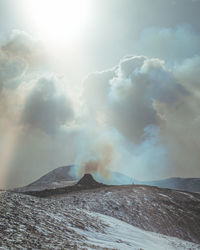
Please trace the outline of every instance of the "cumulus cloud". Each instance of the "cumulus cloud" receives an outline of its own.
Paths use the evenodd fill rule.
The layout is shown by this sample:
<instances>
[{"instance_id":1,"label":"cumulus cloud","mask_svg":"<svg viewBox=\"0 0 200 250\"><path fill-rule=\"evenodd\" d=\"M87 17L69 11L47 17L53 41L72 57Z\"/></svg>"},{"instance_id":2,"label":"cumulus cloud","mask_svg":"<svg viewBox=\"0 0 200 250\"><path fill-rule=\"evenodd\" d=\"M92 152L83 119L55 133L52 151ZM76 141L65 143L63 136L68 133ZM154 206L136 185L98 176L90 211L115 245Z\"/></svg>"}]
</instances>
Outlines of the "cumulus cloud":
<instances>
[{"instance_id":1,"label":"cumulus cloud","mask_svg":"<svg viewBox=\"0 0 200 250\"><path fill-rule=\"evenodd\" d=\"M199 78L200 64L200 56L198 55L195 56L190 58L185 59L182 63L176 66L174 70L174 73L176 77L185 87L187 89L194 92L196 91L199 92L200 88L199 89L200 82Z\"/></svg>"},{"instance_id":2,"label":"cumulus cloud","mask_svg":"<svg viewBox=\"0 0 200 250\"><path fill-rule=\"evenodd\" d=\"M74 138L78 132L71 125L74 119L74 113L72 104L70 100L60 87L61 83L56 77L40 77L39 79L26 83L19 88L18 89L18 93L23 96L22 103L18 104L19 106L18 118L15 124L10 120L12 127L16 126L13 134L12 147L7 150L12 151L12 156L7 163L7 168L11 169L7 177L6 185L10 187L28 184L39 176L55 168L55 167L73 163L74 155ZM7 130L8 136L10 136L11 131Z\"/></svg>"},{"instance_id":3,"label":"cumulus cloud","mask_svg":"<svg viewBox=\"0 0 200 250\"><path fill-rule=\"evenodd\" d=\"M74 141L75 136L79 133L71 124L74 119L74 113L72 103L65 93L62 92L59 87L60 81L54 77L42 77L38 79L30 82L26 82L20 86L14 91L18 96L11 96L16 98L12 101L17 106L16 110L9 101L8 105L9 111L8 113L13 115L6 117L4 113L4 127L1 119L0 125L0 133L5 135L2 137L4 138L1 151L1 162L3 163L1 171L6 167L8 172L6 177L3 178L7 181L3 184L8 187L13 187L27 184L42 175L58 166L60 166L73 163L75 150ZM4 154L4 148L7 144L6 150L10 154Z\"/></svg>"},{"instance_id":4,"label":"cumulus cloud","mask_svg":"<svg viewBox=\"0 0 200 250\"><path fill-rule=\"evenodd\" d=\"M4 43L0 45L0 91L3 87L8 88L15 88L19 86L23 80L23 77L25 77L25 72L30 71L30 66L33 71L33 66L38 68L38 66L42 67L46 63L47 65L46 54L45 49L40 41L36 40L29 35L25 32L18 30L13 30L9 37Z\"/></svg>"},{"instance_id":5,"label":"cumulus cloud","mask_svg":"<svg viewBox=\"0 0 200 250\"><path fill-rule=\"evenodd\" d=\"M45 49L41 41L39 41L35 39L27 33L23 31L19 30L13 30L7 41L2 45L2 51L6 54L11 57L17 57L24 60L25 61L30 65L28 66L34 65L38 65L38 64L42 65L45 61L46 56L45 53Z\"/></svg>"},{"instance_id":6,"label":"cumulus cloud","mask_svg":"<svg viewBox=\"0 0 200 250\"><path fill-rule=\"evenodd\" d=\"M132 139L136 142L140 141L145 127L152 124L157 124L158 117L153 105L155 100L172 105L172 103L176 103L180 96L189 94L183 86L178 83L171 72L165 66L164 62L156 58L149 58L141 56L132 56L122 59L117 69L107 79L107 72L102 72L101 78L97 72L97 84L95 84L94 75L93 76L93 84L91 84L90 78L86 79L85 83L85 90L89 89L93 93L99 93L90 97L86 96L88 107L94 115L94 108L96 111L96 117L100 116L99 113L103 112L104 120L107 124L116 128L123 134ZM102 84L102 89L99 89L99 78L105 79Z\"/></svg>"},{"instance_id":7,"label":"cumulus cloud","mask_svg":"<svg viewBox=\"0 0 200 250\"><path fill-rule=\"evenodd\" d=\"M0 51L0 91L3 87L10 88L14 88L18 85L16 83L26 70L26 63L22 60L16 57L10 57L5 53L1 50Z\"/></svg>"},{"instance_id":8,"label":"cumulus cloud","mask_svg":"<svg viewBox=\"0 0 200 250\"><path fill-rule=\"evenodd\" d=\"M41 78L37 80L30 92L27 96L24 105L21 118L21 123L30 128L35 128L40 129L46 132L51 134L57 132L55 131L61 127L59 126L65 125L73 119L73 109L69 99L63 94L57 92L55 80L46 78Z\"/></svg>"},{"instance_id":9,"label":"cumulus cloud","mask_svg":"<svg viewBox=\"0 0 200 250\"><path fill-rule=\"evenodd\" d=\"M198 163L200 159L197 151L200 150L200 144L197 139L197 135L200 128L199 123L200 118L198 109L200 98L198 93L199 89L199 69L198 71L199 60L198 56L183 60L183 62L170 67L163 60L156 58L151 58L143 56L129 56L122 59L116 69L111 70L112 74L108 75L107 72L96 73L97 79L97 84L95 81L95 74L92 75L92 85L89 76L84 83L85 90L90 89L92 93L96 93L96 99L93 94L92 99L87 92L87 106L89 115L93 115L97 123L106 126L115 128L122 137L133 146L127 148L128 143L121 143L124 149L123 152L117 149L119 155L129 155L123 159L125 163L128 157L127 170L118 159L118 167L121 163L121 171L129 173L134 173L141 178L152 177L148 170L154 171L154 178L159 178L164 173L169 176L177 175L180 176L188 176L198 174L199 168ZM160 131L154 135L148 136L149 127L153 131ZM100 87L99 79L104 79L101 90ZM85 91L83 91L83 96L85 99ZM99 123L99 117L103 118ZM100 93L100 100L99 98L98 93Z\"/></svg>"}]
</instances>

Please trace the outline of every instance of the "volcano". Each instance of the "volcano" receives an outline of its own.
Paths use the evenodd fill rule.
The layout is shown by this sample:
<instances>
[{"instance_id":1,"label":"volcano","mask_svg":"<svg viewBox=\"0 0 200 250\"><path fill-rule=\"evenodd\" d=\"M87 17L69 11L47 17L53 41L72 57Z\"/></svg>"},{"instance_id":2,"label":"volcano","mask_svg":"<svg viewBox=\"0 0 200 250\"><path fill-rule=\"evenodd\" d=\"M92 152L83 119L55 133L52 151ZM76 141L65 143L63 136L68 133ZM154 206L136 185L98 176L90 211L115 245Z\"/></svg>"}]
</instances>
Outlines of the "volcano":
<instances>
[{"instance_id":1,"label":"volcano","mask_svg":"<svg viewBox=\"0 0 200 250\"><path fill-rule=\"evenodd\" d=\"M101 183L100 183L95 180L91 174L85 174L77 183L76 185L80 187L100 187L105 185Z\"/></svg>"},{"instance_id":2,"label":"volcano","mask_svg":"<svg viewBox=\"0 0 200 250\"><path fill-rule=\"evenodd\" d=\"M22 193L25 194L40 197L48 197L57 195L64 194L71 192L75 192L88 189L98 188L106 186L109 186L96 181L91 174L85 174L77 183L73 185L69 185L64 187L58 188L49 189L34 191L26 191ZM19 191L18 191L19 193L21 192Z\"/></svg>"}]
</instances>

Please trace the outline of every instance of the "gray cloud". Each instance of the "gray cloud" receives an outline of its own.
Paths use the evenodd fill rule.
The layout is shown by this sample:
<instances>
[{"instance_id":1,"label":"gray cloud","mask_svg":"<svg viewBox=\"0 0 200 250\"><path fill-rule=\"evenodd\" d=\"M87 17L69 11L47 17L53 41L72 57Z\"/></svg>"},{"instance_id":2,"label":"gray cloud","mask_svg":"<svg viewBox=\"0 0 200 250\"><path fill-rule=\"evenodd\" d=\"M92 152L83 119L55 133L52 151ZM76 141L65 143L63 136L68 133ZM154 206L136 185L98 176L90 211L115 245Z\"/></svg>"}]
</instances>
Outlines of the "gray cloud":
<instances>
[{"instance_id":1,"label":"gray cloud","mask_svg":"<svg viewBox=\"0 0 200 250\"><path fill-rule=\"evenodd\" d=\"M33 80L32 82L27 82L18 87L15 91L21 98L17 99L15 95L14 103L18 105L18 109L14 112L13 106L8 102L9 112L13 112L12 118L4 114L4 126L1 127L2 119L0 123L0 133L4 135L3 146L5 147L7 140L8 144L6 149L9 154L8 156L2 153L6 150L2 151L1 157L2 164L3 162L1 173L6 166L7 171L7 175L3 178L7 181L3 184L7 187L13 187L27 184L43 174L55 168L55 167L73 163L75 158L75 143L74 139L80 131L72 127L72 125L74 118L74 111L70 99L59 90L59 79L51 77L42 77L37 80Z\"/></svg>"},{"instance_id":2,"label":"gray cloud","mask_svg":"<svg viewBox=\"0 0 200 250\"><path fill-rule=\"evenodd\" d=\"M0 49L0 109L1 113L0 126L0 134L1 138L0 147L1 156L0 158L1 172L0 187L11 187L26 184L47 171L64 164L73 162L73 139L77 132L72 128L71 124L74 119L74 112L72 103L66 92L62 87L63 81L58 77L54 76L41 76L40 70L35 70L43 61L38 60L41 55L42 57L40 44L24 32L15 31Z\"/></svg>"},{"instance_id":3,"label":"gray cloud","mask_svg":"<svg viewBox=\"0 0 200 250\"><path fill-rule=\"evenodd\" d=\"M24 105L23 111L22 112L21 123L30 128L35 128L40 129L46 132L51 134L55 133L57 129L60 129L60 126L65 125L73 119L73 109L71 104L69 100L65 95L57 93L56 85L53 79L41 78L35 83L33 88L26 98Z\"/></svg>"},{"instance_id":4,"label":"gray cloud","mask_svg":"<svg viewBox=\"0 0 200 250\"><path fill-rule=\"evenodd\" d=\"M174 73L176 77L185 87L185 88L190 90L191 91L195 92L195 91L199 92L200 88L199 87L200 79L199 81L200 62L200 56L198 55L195 56L190 58L185 59L182 63L176 66L174 70Z\"/></svg>"},{"instance_id":5,"label":"gray cloud","mask_svg":"<svg viewBox=\"0 0 200 250\"><path fill-rule=\"evenodd\" d=\"M89 114L96 120L97 124L117 129L121 136L125 138L126 143L121 143L123 150L115 149L119 155L124 155L123 160L126 164L127 168L123 167L123 162L118 161L121 166L121 171L128 172L133 175L141 177L158 178L163 175L172 176L176 175L181 176L193 176L199 174L199 156L200 144L198 141L198 136L200 116L198 109L200 103L199 90L199 57L197 56L183 60L180 64L176 64L170 68L164 61L157 58L151 58L143 56L128 56L121 60L117 68L109 76L107 72L96 73L97 83L95 81L95 74L92 75L92 85L89 76L84 84L86 90L88 90L86 103L88 108ZM99 79L103 80L101 89ZM93 93L91 99L89 92ZM153 130L158 132L151 134ZM110 141L114 140L113 136ZM83 94L85 97L85 90Z\"/></svg>"},{"instance_id":6,"label":"gray cloud","mask_svg":"<svg viewBox=\"0 0 200 250\"><path fill-rule=\"evenodd\" d=\"M108 72L102 72L102 76L100 78L99 73L96 74L97 78L97 83L95 83L94 74L92 78L93 79L92 84L90 78L86 79L84 88L89 90L85 98L87 100L88 108L94 115L94 110L96 110L96 118L102 114L105 118L105 122L115 127L123 134L136 141L140 140L145 127L152 124L157 124L158 116L153 106L154 100L172 105L172 103L176 103L180 96L190 94L184 88L184 87L177 82L173 75L165 66L164 62L158 59L154 58L153 59L139 56L132 56L122 59L113 78L113 73L107 77ZM99 79L105 79L102 83L102 89L100 89ZM91 98L89 93L98 93L98 95L91 94Z\"/></svg>"},{"instance_id":7,"label":"gray cloud","mask_svg":"<svg viewBox=\"0 0 200 250\"><path fill-rule=\"evenodd\" d=\"M45 61L46 56L45 52L45 48L42 43L41 41L36 40L27 33L23 31L19 30L13 30L7 41L2 46L2 51L11 57L17 57L24 60L25 61L30 65L28 66L39 65L37 64L42 65Z\"/></svg>"},{"instance_id":8,"label":"gray cloud","mask_svg":"<svg viewBox=\"0 0 200 250\"><path fill-rule=\"evenodd\" d=\"M38 72L42 70L37 69L39 65L47 63L46 58L45 50L41 42L33 39L31 36L24 32L19 30L13 30L10 36L5 42L0 45L0 90L3 86L7 88L12 88L14 89L18 87L24 79L26 71L31 69L33 72L34 66Z\"/></svg>"},{"instance_id":9,"label":"gray cloud","mask_svg":"<svg viewBox=\"0 0 200 250\"><path fill-rule=\"evenodd\" d=\"M0 90L4 85L4 87L9 88L9 87L14 88L16 87L16 82L22 75L25 71L26 67L26 63L22 60L16 57L10 57L2 51L0 49Z\"/></svg>"}]
</instances>

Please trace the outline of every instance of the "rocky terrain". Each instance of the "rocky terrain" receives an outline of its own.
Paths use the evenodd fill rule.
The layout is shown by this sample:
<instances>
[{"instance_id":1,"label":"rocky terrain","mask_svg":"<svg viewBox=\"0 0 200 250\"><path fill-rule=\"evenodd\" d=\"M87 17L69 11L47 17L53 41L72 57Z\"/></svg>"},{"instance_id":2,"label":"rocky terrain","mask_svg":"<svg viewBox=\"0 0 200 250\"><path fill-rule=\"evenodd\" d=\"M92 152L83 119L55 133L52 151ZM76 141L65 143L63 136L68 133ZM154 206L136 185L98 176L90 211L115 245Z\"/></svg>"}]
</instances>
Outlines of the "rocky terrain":
<instances>
[{"instance_id":1,"label":"rocky terrain","mask_svg":"<svg viewBox=\"0 0 200 250\"><path fill-rule=\"evenodd\" d=\"M121 220L142 229L167 235L194 242L200 244L200 194L170 190L171 189L162 189L155 187L133 185L131 186L107 186L96 189L86 190L79 192L56 195L52 194L51 199L59 200L67 204L72 204L79 208L104 214Z\"/></svg>"},{"instance_id":2,"label":"rocky terrain","mask_svg":"<svg viewBox=\"0 0 200 250\"><path fill-rule=\"evenodd\" d=\"M124 222L115 218L98 213L93 212L91 206L94 202L95 211L98 207L104 206L104 212L108 205L106 198L110 194L105 195L105 190L101 190L104 194L105 199L100 200L101 196L97 190L89 191L92 193L86 193L85 198L83 199L85 191L83 191L79 200L80 193L75 193L69 197L49 198L40 198L22 194L5 191L0 191L0 249L86 249L117 249L121 250L146 249L150 250L193 249L200 249L200 245L185 241L179 239L145 231ZM88 204L88 209L85 204L85 209L80 208L87 200L89 195L92 199ZM68 201L74 201L71 203Z\"/></svg>"},{"instance_id":3,"label":"rocky terrain","mask_svg":"<svg viewBox=\"0 0 200 250\"><path fill-rule=\"evenodd\" d=\"M175 190L144 185L107 185L97 182L90 174L86 174L78 181L69 181L67 185L56 188L50 185L45 187L44 177L42 190L35 185L33 189L17 189L10 191L2 191L0 200L1 204L0 236L2 249L32 248L37 249L138 249L200 249L200 194L196 193ZM41 184L41 180L37 183Z\"/></svg>"},{"instance_id":4,"label":"rocky terrain","mask_svg":"<svg viewBox=\"0 0 200 250\"><path fill-rule=\"evenodd\" d=\"M96 188L100 188L108 185L103 184L98 182L89 174L85 174L79 181L76 181L71 184L73 182L69 182L65 187L55 188L51 188L49 187L45 189L39 190L30 190L28 191L19 189L13 190L16 192L39 197L50 197L54 196L63 195L67 194L71 192L78 192L91 189L93 190Z\"/></svg>"}]
</instances>

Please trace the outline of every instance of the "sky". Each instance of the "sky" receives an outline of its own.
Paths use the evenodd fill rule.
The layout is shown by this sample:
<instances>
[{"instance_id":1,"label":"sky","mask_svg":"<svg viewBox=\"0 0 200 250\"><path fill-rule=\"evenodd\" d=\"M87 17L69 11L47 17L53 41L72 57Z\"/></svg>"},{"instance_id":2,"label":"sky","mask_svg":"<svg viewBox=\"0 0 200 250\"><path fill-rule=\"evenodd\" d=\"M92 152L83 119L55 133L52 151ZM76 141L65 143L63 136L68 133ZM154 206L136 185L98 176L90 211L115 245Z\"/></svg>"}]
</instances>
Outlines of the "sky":
<instances>
[{"instance_id":1,"label":"sky","mask_svg":"<svg viewBox=\"0 0 200 250\"><path fill-rule=\"evenodd\" d=\"M200 127L200 115L199 111L200 97L200 25L199 18L200 4L199 0L82 0L15 0L0 0L0 139L0 188L21 186L30 183L49 171L59 166L74 164L78 166L77 176L87 171L101 174L103 178L109 178L111 171L118 171L140 180L152 180L176 176L181 177L200 177L199 157L200 143L199 137Z\"/></svg>"}]
</instances>

